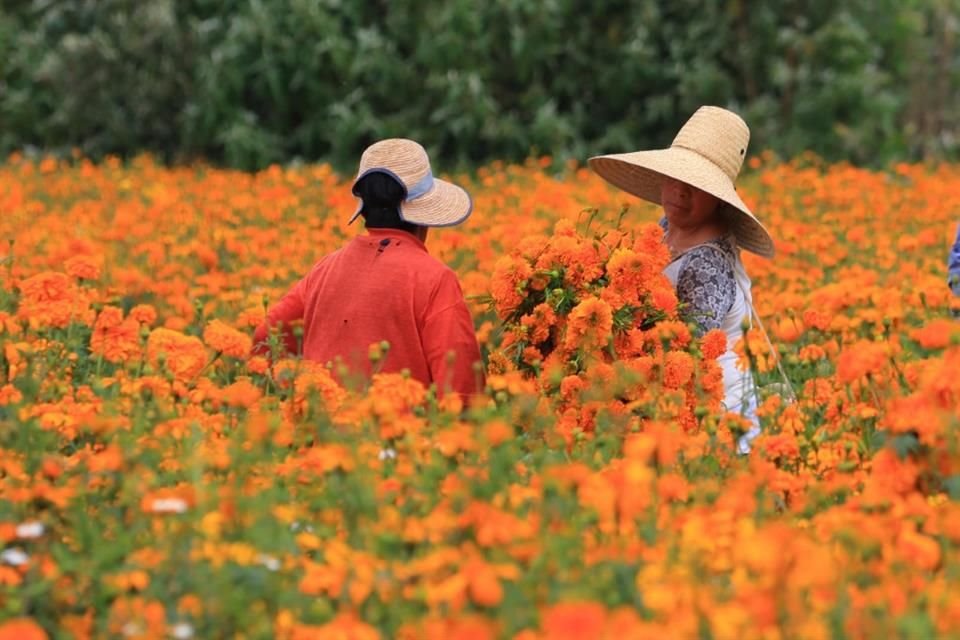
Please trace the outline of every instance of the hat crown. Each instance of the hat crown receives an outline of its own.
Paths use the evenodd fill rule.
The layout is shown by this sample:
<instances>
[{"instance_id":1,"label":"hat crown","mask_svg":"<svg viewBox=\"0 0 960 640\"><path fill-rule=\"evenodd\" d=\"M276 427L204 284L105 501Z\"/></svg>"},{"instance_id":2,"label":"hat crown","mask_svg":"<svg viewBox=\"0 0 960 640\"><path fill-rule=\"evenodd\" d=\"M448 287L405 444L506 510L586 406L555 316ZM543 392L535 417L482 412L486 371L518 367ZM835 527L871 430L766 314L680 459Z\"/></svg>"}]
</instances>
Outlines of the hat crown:
<instances>
[{"instance_id":1,"label":"hat crown","mask_svg":"<svg viewBox=\"0 0 960 640\"><path fill-rule=\"evenodd\" d=\"M412 140L397 138L382 140L371 145L362 154L358 173L358 177L370 172L378 170L384 170L399 179L408 189L422 180L431 172L430 162L426 151L420 144Z\"/></svg>"},{"instance_id":2,"label":"hat crown","mask_svg":"<svg viewBox=\"0 0 960 640\"><path fill-rule=\"evenodd\" d=\"M699 108L681 129L675 138L671 146L685 149L697 153L719 167L732 182L740 172L750 138L749 128L741 117L729 110L712 106L704 106Z\"/></svg>"}]
</instances>

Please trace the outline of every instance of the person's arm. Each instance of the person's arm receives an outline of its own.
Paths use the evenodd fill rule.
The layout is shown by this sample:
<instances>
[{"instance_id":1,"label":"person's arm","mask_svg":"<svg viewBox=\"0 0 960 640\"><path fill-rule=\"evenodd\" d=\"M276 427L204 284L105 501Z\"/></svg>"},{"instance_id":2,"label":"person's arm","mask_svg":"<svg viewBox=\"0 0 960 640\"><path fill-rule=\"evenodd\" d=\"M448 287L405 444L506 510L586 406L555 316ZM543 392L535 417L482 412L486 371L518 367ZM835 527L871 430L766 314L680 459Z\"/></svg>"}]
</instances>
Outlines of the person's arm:
<instances>
[{"instance_id":1,"label":"person's arm","mask_svg":"<svg viewBox=\"0 0 960 640\"><path fill-rule=\"evenodd\" d=\"M681 315L685 321L696 323L696 335L701 336L710 330L720 328L724 318L733 306L736 294L736 282L731 264L719 248L704 245L691 250L685 257L677 282L677 297L682 306Z\"/></svg>"},{"instance_id":2,"label":"person's arm","mask_svg":"<svg viewBox=\"0 0 960 640\"><path fill-rule=\"evenodd\" d=\"M956 238L948 258L948 284L955 295L960 295L960 227L958 229Z\"/></svg>"},{"instance_id":3,"label":"person's arm","mask_svg":"<svg viewBox=\"0 0 960 640\"><path fill-rule=\"evenodd\" d=\"M269 309L265 322L260 324L254 332L252 355L271 357L270 335L271 329L275 328L279 331L280 345L284 354L289 355L297 355L301 349L293 329L293 323L303 318L304 312L304 279L291 288L278 303Z\"/></svg>"},{"instance_id":4,"label":"person's arm","mask_svg":"<svg viewBox=\"0 0 960 640\"><path fill-rule=\"evenodd\" d=\"M436 385L439 396L448 391L459 393L465 402L469 397L482 391L484 383L482 371L475 368L482 360L472 319L456 277L451 271L441 282L425 317L421 333L422 344L427 358L432 380Z\"/></svg>"}]
</instances>

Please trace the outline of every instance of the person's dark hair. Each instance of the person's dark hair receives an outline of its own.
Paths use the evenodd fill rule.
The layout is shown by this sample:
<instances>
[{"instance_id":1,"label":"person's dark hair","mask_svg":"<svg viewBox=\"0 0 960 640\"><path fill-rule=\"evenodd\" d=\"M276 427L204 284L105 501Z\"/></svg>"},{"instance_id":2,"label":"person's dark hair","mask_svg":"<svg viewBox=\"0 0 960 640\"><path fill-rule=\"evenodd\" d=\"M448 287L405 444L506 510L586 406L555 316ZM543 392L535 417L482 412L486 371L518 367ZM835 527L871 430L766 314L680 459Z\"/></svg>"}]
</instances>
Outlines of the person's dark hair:
<instances>
[{"instance_id":1,"label":"person's dark hair","mask_svg":"<svg viewBox=\"0 0 960 640\"><path fill-rule=\"evenodd\" d=\"M416 233L418 226L405 221L400 217L399 210L400 205L406 195L404 187L391 175L380 172L373 172L363 177L353 188L353 193L363 201L361 212L367 228L383 228L396 229L412 233Z\"/></svg>"}]
</instances>

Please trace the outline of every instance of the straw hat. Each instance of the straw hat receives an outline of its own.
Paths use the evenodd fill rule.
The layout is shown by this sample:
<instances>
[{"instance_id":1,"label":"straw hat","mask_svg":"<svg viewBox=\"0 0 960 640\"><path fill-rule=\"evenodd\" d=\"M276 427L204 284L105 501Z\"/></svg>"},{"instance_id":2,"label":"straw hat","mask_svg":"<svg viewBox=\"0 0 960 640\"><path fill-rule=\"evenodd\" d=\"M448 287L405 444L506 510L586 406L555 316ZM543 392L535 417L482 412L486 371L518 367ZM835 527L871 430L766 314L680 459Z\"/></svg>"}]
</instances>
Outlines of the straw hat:
<instances>
[{"instance_id":1,"label":"straw hat","mask_svg":"<svg viewBox=\"0 0 960 640\"><path fill-rule=\"evenodd\" d=\"M400 207L399 216L406 222L422 226L439 227L456 225L467 219L472 211L472 200L464 189L433 176L428 155L421 145L411 140L403 139L387 139L375 143L367 148L362 155L358 174L353 186L355 196L357 182L370 173L379 172L390 175L403 185L407 193ZM356 219L362 208L362 200L358 199L358 208L350 222Z\"/></svg>"},{"instance_id":2,"label":"straw hat","mask_svg":"<svg viewBox=\"0 0 960 640\"><path fill-rule=\"evenodd\" d=\"M738 195L735 189L734 182L740 171L751 134L746 124L736 113L718 107L702 106L684 125L669 148L665 149L590 157L589 165L596 173L617 187L651 202L661 204L661 185L664 175L679 180L709 193L721 200L720 212L727 220L739 246L764 257L773 258L774 244L769 233Z\"/></svg>"}]
</instances>

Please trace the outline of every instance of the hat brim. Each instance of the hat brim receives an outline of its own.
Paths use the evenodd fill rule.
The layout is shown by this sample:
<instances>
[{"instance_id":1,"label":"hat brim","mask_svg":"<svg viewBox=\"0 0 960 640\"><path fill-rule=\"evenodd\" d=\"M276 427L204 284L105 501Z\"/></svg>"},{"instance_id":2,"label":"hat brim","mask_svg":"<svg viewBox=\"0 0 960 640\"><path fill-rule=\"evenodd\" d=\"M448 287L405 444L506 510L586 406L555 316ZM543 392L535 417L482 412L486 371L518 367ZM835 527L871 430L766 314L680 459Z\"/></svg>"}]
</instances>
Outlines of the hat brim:
<instances>
[{"instance_id":1,"label":"hat brim","mask_svg":"<svg viewBox=\"0 0 960 640\"><path fill-rule=\"evenodd\" d=\"M441 179L434 179L432 188L420 197L401 203L399 213L401 219L406 222L420 226L431 227L447 227L461 224L471 215L473 208L472 199L463 188ZM349 223L351 223L359 216L362 208L362 200L357 197L357 208ZM383 172L398 178L389 171L378 169Z\"/></svg>"},{"instance_id":2,"label":"hat brim","mask_svg":"<svg viewBox=\"0 0 960 640\"><path fill-rule=\"evenodd\" d=\"M590 158L588 162L592 170L614 186L653 203L661 204L661 185L665 176L684 182L711 194L724 203L721 213L727 220L739 246L743 249L767 258L773 258L775 251L773 239L763 225L754 215L738 195L730 178L715 164L697 153L677 146L666 149L607 155Z\"/></svg>"},{"instance_id":3,"label":"hat brim","mask_svg":"<svg viewBox=\"0 0 960 640\"><path fill-rule=\"evenodd\" d=\"M410 201L404 201L400 207L400 216L404 221L421 226L432 227L446 227L461 224L471 215L473 207L472 201L468 193L462 188L444 180L434 179L433 188L422 196Z\"/></svg>"}]
</instances>

